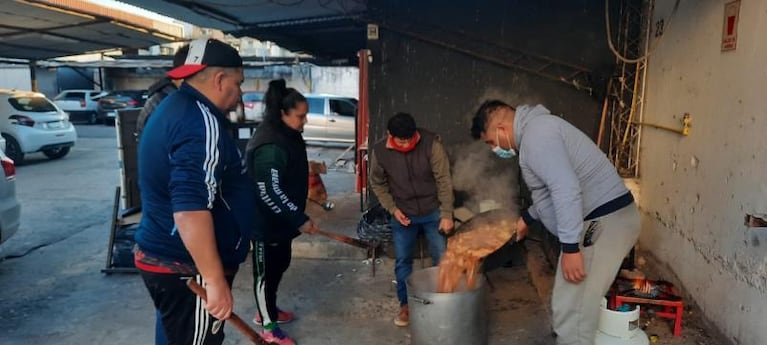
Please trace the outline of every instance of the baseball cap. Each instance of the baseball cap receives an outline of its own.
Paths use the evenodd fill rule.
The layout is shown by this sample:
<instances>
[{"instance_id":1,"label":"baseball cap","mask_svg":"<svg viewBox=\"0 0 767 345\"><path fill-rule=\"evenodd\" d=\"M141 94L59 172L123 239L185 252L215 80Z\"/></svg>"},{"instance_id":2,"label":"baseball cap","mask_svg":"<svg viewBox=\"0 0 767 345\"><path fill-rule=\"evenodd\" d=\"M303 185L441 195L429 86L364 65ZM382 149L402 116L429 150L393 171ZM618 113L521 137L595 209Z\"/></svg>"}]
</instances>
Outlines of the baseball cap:
<instances>
[{"instance_id":1,"label":"baseball cap","mask_svg":"<svg viewBox=\"0 0 767 345\"><path fill-rule=\"evenodd\" d=\"M175 79L185 79L203 70L207 67L243 67L242 59L236 49L230 45L215 39L206 38L202 38L192 41L189 45L189 51L183 65L176 67L167 73L168 77Z\"/></svg>"}]
</instances>

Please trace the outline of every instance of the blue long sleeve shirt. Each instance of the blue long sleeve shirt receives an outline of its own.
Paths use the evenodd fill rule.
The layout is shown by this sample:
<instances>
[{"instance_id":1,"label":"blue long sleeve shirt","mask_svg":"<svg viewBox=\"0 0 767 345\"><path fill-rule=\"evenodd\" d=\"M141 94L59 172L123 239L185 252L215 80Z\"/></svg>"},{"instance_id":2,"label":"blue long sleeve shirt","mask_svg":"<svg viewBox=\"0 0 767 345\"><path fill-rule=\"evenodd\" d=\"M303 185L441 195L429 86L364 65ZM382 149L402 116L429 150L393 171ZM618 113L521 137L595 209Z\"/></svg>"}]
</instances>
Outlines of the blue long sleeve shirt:
<instances>
[{"instance_id":1,"label":"blue long sleeve shirt","mask_svg":"<svg viewBox=\"0 0 767 345\"><path fill-rule=\"evenodd\" d=\"M145 126L139 146L139 186L142 204L142 220L135 237L139 248L149 256L185 263L193 264L192 259L181 239L173 217L174 212L207 210L212 213L216 243L224 267L235 267L245 260L256 223L260 218L255 205L255 188L246 173L244 160L236 143L227 130L228 123L223 114L203 95L187 84L183 84L179 90L165 98L156 109Z\"/></svg>"}]
</instances>

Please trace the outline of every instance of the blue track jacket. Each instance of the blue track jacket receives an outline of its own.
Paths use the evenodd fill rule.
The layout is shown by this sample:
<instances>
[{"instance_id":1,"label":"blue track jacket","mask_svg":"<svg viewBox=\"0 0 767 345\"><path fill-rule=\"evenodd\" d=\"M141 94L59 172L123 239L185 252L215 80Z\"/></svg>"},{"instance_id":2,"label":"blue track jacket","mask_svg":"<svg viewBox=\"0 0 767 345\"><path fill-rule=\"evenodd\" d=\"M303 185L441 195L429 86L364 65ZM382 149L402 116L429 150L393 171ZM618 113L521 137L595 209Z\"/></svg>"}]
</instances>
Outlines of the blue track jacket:
<instances>
[{"instance_id":1,"label":"blue track jacket","mask_svg":"<svg viewBox=\"0 0 767 345\"><path fill-rule=\"evenodd\" d=\"M142 220L135 237L137 245L146 254L160 259L194 264L181 239L173 219L174 212L208 210L212 213L218 251L224 267L235 268L245 259L256 223L261 218L257 215L254 187L246 172L244 159L228 129L228 120L207 98L192 87L185 83L174 93L165 98L156 109L146 125L139 146L139 184L142 206Z\"/></svg>"}]
</instances>

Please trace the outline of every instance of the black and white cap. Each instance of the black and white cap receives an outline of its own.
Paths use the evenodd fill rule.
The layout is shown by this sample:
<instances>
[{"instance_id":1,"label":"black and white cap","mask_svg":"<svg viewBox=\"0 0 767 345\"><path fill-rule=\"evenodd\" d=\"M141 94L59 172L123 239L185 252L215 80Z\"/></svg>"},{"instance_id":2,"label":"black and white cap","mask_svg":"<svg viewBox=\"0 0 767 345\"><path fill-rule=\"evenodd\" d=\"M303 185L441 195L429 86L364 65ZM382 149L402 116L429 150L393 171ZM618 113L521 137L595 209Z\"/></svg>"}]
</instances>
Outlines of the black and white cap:
<instances>
[{"instance_id":1,"label":"black and white cap","mask_svg":"<svg viewBox=\"0 0 767 345\"><path fill-rule=\"evenodd\" d=\"M189 46L189 51L184 64L171 70L166 74L173 79L185 79L203 70L207 67L242 67L243 63L242 59L236 49L230 45L215 39L207 38L201 38L191 42Z\"/></svg>"}]
</instances>

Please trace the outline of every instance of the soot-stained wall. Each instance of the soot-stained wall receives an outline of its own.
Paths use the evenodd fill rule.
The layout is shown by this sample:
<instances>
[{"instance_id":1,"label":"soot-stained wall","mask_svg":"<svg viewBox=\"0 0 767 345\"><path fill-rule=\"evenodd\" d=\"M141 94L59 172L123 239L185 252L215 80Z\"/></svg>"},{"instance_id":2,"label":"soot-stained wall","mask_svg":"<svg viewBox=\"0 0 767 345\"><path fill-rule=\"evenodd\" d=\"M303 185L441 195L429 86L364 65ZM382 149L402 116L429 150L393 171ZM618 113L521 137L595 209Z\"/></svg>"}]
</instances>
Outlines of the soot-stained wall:
<instances>
[{"instance_id":1,"label":"soot-stained wall","mask_svg":"<svg viewBox=\"0 0 767 345\"><path fill-rule=\"evenodd\" d=\"M413 113L420 125L440 133L449 148L470 142L469 128L472 115L482 101L489 98L497 98L514 105L526 103L544 105L555 114L559 114L594 138L597 131L601 111L603 82L612 71L614 60L606 45L603 2L569 1L524 1L460 2L420 1L370 1L372 22L379 23L379 39L369 41L372 57L369 80L370 94L371 142L384 137L386 120L395 113L401 111ZM593 71L595 94L573 86L503 65L511 62L505 48L518 50L585 67Z\"/></svg>"}]
</instances>

